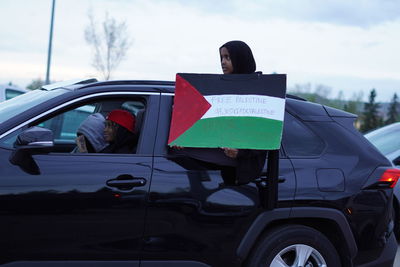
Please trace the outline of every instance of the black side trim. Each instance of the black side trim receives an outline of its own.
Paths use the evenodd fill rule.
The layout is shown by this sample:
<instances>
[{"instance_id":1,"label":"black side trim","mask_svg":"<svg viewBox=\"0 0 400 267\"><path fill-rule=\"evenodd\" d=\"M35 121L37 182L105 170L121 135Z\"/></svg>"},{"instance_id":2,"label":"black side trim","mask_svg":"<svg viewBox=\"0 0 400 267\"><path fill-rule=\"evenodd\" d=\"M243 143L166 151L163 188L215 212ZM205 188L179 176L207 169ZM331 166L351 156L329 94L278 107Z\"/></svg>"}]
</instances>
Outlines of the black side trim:
<instances>
[{"instance_id":1,"label":"black side trim","mask_svg":"<svg viewBox=\"0 0 400 267\"><path fill-rule=\"evenodd\" d=\"M337 223L341 231L346 242L349 253L350 258L354 258L358 252L358 249L352 231L348 222L343 213L339 211L334 209L324 208L307 208L299 207L297 208L293 208L290 215L290 218L322 218L331 220Z\"/></svg>"},{"instance_id":2,"label":"black side trim","mask_svg":"<svg viewBox=\"0 0 400 267\"><path fill-rule=\"evenodd\" d=\"M349 253L350 258L352 259L356 256L358 249L351 229L343 213L335 209L306 207L298 207L296 208L285 208L268 211L262 213L258 216L245 235L240 244L237 250L237 255L240 260L244 260L248 255L251 249L260 235L268 225L277 220L286 219L288 220L296 218L321 218L333 221L337 224L341 231L345 240Z\"/></svg>"},{"instance_id":3,"label":"black side trim","mask_svg":"<svg viewBox=\"0 0 400 267\"><path fill-rule=\"evenodd\" d=\"M141 261L141 267L210 267L210 266L200 262L192 261Z\"/></svg>"},{"instance_id":4,"label":"black side trim","mask_svg":"<svg viewBox=\"0 0 400 267\"><path fill-rule=\"evenodd\" d=\"M240 260L244 260L247 256L249 254L250 250L255 243L258 236L260 235L267 225L274 221L282 219L288 219L290 214L291 208L284 208L280 209L276 209L269 211L264 212L259 215L255 220L248 230L241 242L237 250L237 255Z\"/></svg>"},{"instance_id":5,"label":"black side trim","mask_svg":"<svg viewBox=\"0 0 400 267\"><path fill-rule=\"evenodd\" d=\"M0 266L13 267L90 267L139 267L139 261L18 261L16 262L12 262Z\"/></svg>"}]
</instances>

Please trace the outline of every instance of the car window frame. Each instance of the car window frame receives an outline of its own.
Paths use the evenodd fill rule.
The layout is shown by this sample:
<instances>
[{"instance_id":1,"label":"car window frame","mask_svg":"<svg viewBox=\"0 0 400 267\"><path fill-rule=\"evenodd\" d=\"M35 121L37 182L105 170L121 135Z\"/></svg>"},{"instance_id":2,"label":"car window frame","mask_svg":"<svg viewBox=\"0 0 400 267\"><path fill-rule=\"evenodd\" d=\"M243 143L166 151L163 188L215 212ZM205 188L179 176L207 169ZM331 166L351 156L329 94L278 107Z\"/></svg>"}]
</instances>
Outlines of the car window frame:
<instances>
[{"instance_id":1,"label":"car window frame","mask_svg":"<svg viewBox=\"0 0 400 267\"><path fill-rule=\"evenodd\" d=\"M112 92L95 92L90 94L78 96L52 108L42 113L32 117L7 131L0 136L0 148L10 149L11 148L2 145L1 141L8 136L18 131L20 132L37 122L44 120L51 115L55 116L73 108L79 106L79 103L86 103L107 98L123 98L128 96L132 98L137 97L142 97L146 99L145 114L144 113L141 129L141 134L147 128L152 127L147 124L152 121L149 117L148 113L152 112L150 107L154 104L158 106L151 108L156 109L158 118L160 92L156 92L136 91L137 92L121 91L114 91ZM117 155L119 156L144 155L148 156L153 154L155 140L152 144L147 144L151 148L146 148L146 144L145 145L147 135L140 134L138 141L138 145L136 153L128 154L116 154L94 153L89 153L92 155ZM158 119L154 121L154 129L157 129L157 125ZM50 154L72 154L70 153L66 153L59 152ZM158 98L158 101L154 98Z\"/></svg>"}]
</instances>

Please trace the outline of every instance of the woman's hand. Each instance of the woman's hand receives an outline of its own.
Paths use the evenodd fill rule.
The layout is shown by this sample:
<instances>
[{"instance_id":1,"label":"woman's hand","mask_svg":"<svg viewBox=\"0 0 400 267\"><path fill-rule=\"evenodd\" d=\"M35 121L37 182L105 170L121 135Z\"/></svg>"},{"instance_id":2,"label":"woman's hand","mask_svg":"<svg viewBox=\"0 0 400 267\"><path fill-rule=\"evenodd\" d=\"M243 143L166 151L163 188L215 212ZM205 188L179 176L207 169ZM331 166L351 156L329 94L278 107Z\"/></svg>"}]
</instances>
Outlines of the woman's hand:
<instances>
[{"instance_id":1,"label":"woman's hand","mask_svg":"<svg viewBox=\"0 0 400 267\"><path fill-rule=\"evenodd\" d=\"M224 151L225 155L231 158L234 158L234 160L237 156L239 151L238 149L230 148L222 147L222 148Z\"/></svg>"},{"instance_id":2,"label":"woman's hand","mask_svg":"<svg viewBox=\"0 0 400 267\"><path fill-rule=\"evenodd\" d=\"M75 140L77 145L78 151L78 152L83 153L88 153L85 140L83 135L79 135Z\"/></svg>"}]
</instances>

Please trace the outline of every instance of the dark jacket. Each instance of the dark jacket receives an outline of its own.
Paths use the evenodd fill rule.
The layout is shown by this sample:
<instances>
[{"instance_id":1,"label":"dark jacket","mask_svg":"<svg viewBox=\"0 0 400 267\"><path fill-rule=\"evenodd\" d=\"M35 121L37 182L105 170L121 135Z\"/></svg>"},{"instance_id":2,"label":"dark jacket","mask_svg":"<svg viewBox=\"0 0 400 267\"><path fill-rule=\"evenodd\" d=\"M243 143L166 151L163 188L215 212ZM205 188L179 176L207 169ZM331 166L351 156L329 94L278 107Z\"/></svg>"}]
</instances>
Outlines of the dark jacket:
<instances>
[{"instance_id":1,"label":"dark jacket","mask_svg":"<svg viewBox=\"0 0 400 267\"><path fill-rule=\"evenodd\" d=\"M233 159L225 155L222 149L218 148L191 148L173 149L169 150L171 154L179 155L183 155L206 163L204 165L211 169L217 169L221 170L221 175L226 185L237 185L246 184L260 177L266 159L267 151L263 150L239 149L237 158Z\"/></svg>"},{"instance_id":2,"label":"dark jacket","mask_svg":"<svg viewBox=\"0 0 400 267\"><path fill-rule=\"evenodd\" d=\"M236 167L224 167L221 173L225 183L229 185L239 185L246 184L260 177L265 163L267 152L266 150L239 149L238 154L236 160Z\"/></svg>"}]
</instances>

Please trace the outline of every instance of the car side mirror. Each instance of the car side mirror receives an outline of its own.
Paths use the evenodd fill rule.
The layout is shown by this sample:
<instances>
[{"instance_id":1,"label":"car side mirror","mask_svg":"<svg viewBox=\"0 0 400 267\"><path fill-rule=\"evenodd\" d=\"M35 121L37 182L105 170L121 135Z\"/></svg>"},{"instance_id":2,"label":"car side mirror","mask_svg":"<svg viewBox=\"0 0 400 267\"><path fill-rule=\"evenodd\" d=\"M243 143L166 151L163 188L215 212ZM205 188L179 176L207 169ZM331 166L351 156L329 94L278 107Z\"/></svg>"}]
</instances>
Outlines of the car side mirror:
<instances>
[{"instance_id":1,"label":"car side mirror","mask_svg":"<svg viewBox=\"0 0 400 267\"><path fill-rule=\"evenodd\" d=\"M36 175L40 174L40 170L38 166L32 156L36 154L44 154L49 153L52 149L54 145L53 138L53 134L51 130L44 128L33 126L19 134L14 144L15 149L11 155L9 159L11 163L18 166L23 170L30 174Z\"/></svg>"}]
</instances>

